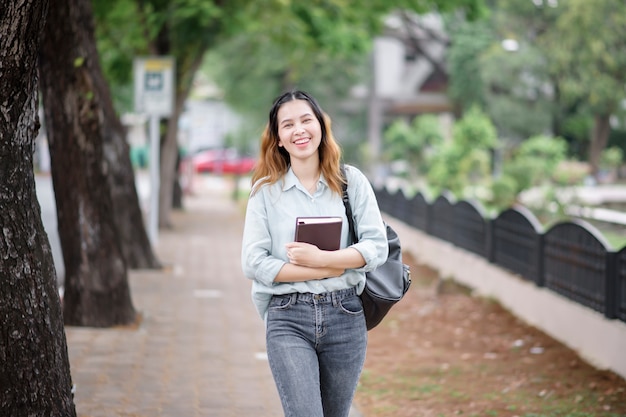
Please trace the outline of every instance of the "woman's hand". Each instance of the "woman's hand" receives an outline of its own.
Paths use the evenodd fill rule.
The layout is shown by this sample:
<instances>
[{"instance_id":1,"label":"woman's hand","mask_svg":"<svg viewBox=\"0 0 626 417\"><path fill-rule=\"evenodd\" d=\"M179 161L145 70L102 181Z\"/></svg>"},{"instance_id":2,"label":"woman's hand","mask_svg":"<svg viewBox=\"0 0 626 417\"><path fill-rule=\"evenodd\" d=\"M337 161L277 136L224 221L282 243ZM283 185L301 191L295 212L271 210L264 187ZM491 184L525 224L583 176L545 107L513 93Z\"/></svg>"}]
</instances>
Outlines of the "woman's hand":
<instances>
[{"instance_id":1,"label":"woman's hand","mask_svg":"<svg viewBox=\"0 0 626 417\"><path fill-rule=\"evenodd\" d=\"M319 250L316 246L310 244L298 242L294 242L286 245L287 253L289 260L281 269L275 279L276 282L297 282L313 280L318 280L340 276L344 273L346 268L336 266L328 261L332 252Z\"/></svg>"},{"instance_id":2,"label":"woman's hand","mask_svg":"<svg viewBox=\"0 0 626 417\"><path fill-rule=\"evenodd\" d=\"M292 242L286 245L287 255L291 264L316 268L326 267L329 265L325 261L325 251L320 250L317 246L311 244L300 242Z\"/></svg>"},{"instance_id":3,"label":"woman's hand","mask_svg":"<svg viewBox=\"0 0 626 417\"><path fill-rule=\"evenodd\" d=\"M290 264L314 268L331 268L336 269L341 268L342 270L349 269L359 268L365 265L365 261L361 254L355 248L351 247L334 251L327 251L321 250L314 245L301 242L292 242L285 245Z\"/></svg>"},{"instance_id":4,"label":"woman's hand","mask_svg":"<svg viewBox=\"0 0 626 417\"><path fill-rule=\"evenodd\" d=\"M285 245L289 262L284 265L275 279L276 282L292 282L307 281L313 279L322 279L341 276L347 269L359 268L365 265L365 261L361 254L355 249L351 247L334 251L324 251L311 244L300 242L293 242Z\"/></svg>"}]
</instances>

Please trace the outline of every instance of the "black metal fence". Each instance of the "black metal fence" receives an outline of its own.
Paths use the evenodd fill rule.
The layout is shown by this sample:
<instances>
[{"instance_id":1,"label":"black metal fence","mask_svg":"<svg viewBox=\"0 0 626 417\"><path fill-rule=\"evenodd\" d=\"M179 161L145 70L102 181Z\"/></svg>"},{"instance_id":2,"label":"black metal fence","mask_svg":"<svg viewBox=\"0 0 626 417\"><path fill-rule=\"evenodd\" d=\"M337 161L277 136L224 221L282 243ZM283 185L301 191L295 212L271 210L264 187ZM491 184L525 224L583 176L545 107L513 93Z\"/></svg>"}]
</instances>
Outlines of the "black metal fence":
<instances>
[{"instance_id":1,"label":"black metal fence","mask_svg":"<svg viewBox=\"0 0 626 417\"><path fill-rule=\"evenodd\" d=\"M408 199L401 190L391 193L385 188L375 189L381 210L411 226L485 258L489 261L515 273L539 286L545 287L589 308L594 309L610 319L618 319L626 322L626 246L618 251L613 250L598 230L587 222L578 220L556 223L546 230L532 213L522 205L505 210L492 219L487 218L481 204L470 201L456 201L448 195L441 195L431 203L420 193Z\"/></svg>"}]
</instances>

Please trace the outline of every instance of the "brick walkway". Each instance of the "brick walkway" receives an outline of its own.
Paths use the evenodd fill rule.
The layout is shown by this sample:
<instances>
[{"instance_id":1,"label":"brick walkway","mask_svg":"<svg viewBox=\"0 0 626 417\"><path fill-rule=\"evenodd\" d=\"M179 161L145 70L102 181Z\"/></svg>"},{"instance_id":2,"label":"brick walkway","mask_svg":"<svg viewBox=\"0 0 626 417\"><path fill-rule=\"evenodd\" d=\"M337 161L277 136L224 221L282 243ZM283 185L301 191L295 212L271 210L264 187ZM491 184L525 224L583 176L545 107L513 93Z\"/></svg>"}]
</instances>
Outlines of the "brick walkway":
<instances>
[{"instance_id":1,"label":"brick walkway","mask_svg":"<svg viewBox=\"0 0 626 417\"><path fill-rule=\"evenodd\" d=\"M130 273L133 304L144 317L138 328L93 329L70 327L66 329L73 381L76 386L75 401L79 417L240 417L244 416L273 417L282 416L282 410L266 358L263 325L250 299L250 282L243 277L239 263L241 235L243 224L243 208L229 199L229 192L219 189L186 198L184 211L173 213L174 229L160 232L157 248L159 259L168 266L163 271L134 271ZM359 416L355 409L350 416Z\"/></svg>"}]
</instances>

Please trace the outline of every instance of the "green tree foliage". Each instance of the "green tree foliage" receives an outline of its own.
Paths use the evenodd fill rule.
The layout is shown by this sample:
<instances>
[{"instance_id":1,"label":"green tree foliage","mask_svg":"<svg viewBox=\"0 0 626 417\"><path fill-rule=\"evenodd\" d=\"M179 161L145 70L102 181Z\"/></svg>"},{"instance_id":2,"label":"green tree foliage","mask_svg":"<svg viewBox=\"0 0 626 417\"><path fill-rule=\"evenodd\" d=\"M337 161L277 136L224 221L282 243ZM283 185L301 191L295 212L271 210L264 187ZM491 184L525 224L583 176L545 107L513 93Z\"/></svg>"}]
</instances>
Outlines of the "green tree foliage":
<instances>
[{"instance_id":1,"label":"green tree foliage","mask_svg":"<svg viewBox=\"0 0 626 417\"><path fill-rule=\"evenodd\" d=\"M148 40L144 35L144 31L141 25L135 20L130 20L129 16L137 16L137 3L127 1L107 1L93 0L94 14L96 21L96 30L97 44L101 62L109 83L116 108L121 112L128 112L133 110L133 90L132 86L133 68L133 57L137 54L148 50Z\"/></svg>"},{"instance_id":2,"label":"green tree foliage","mask_svg":"<svg viewBox=\"0 0 626 417\"><path fill-rule=\"evenodd\" d=\"M215 2L196 0L93 0L99 51L105 73L115 92L119 93L117 103L122 110L130 110L132 103L132 67L134 58L139 55L173 55L176 61L176 87L179 94L184 93L190 88L193 77L204 52L217 41L224 31L224 27L234 27L237 9L247 3L242 0L225 2L226 6L220 6Z\"/></svg>"},{"instance_id":3,"label":"green tree foliage","mask_svg":"<svg viewBox=\"0 0 626 417\"><path fill-rule=\"evenodd\" d=\"M440 122L436 116L431 114L416 116L410 124L404 119L396 119L385 131L383 137L386 158L391 161L395 161L402 160L407 162L409 174L413 179L426 175L430 168L430 159L435 148L440 147L444 139Z\"/></svg>"},{"instance_id":4,"label":"green tree foliage","mask_svg":"<svg viewBox=\"0 0 626 417\"><path fill-rule=\"evenodd\" d=\"M564 9L562 4L547 1L524 2L509 0L497 3L501 10L497 15L498 36L502 39L513 39L519 43L518 51L506 53L514 60L519 56L523 57L524 72L515 77L515 84L522 84L531 79L533 83L528 90L535 98L534 102L518 96L524 106L511 123L527 128L519 130L520 135L514 139L521 139L551 131L552 136L560 136L569 141L572 152L584 157L581 144L587 140L590 129L590 118L581 101L567 100L563 92L563 83L569 78L565 67L560 69L553 65L555 49L562 48L560 40L564 35L555 29ZM545 40L553 36L557 42L553 44ZM491 106L497 110L499 106Z\"/></svg>"},{"instance_id":5,"label":"green tree foliage","mask_svg":"<svg viewBox=\"0 0 626 417\"><path fill-rule=\"evenodd\" d=\"M491 193L487 201L483 201L484 205L489 208L493 208L497 211L508 208L514 204L517 199L519 186L517 180L508 175L503 175L495 178L491 186Z\"/></svg>"},{"instance_id":6,"label":"green tree foliage","mask_svg":"<svg viewBox=\"0 0 626 417\"><path fill-rule=\"evenodd\" d=\"M294 87L312 91L332 116L341 141L348 153L358 146L351 146L363 141L366 135L365 108L352 103L350 91L354 85L369 84L369 54L373 37L382 29L382 22L387 13L395 8L405 8L416 11L431 11L431 3L420 1L403 1L392 4L385 1L370 1L367 8L363 8L354 1L332 1L294 2L266 2L256 19L252 20L245 30L214 48L208 53L203 68L209 78L215 81L222 90L225 101L243 115L254 125L263 126L269 102L281 92ZM438 3L442 9L461 7L473 18L483 12L480 1L450 1Z\"/></svg>"},{"instance_id":7,"label":"green tree foliage","mask_svg":"<svg viewBox=\"0 0 626 417\"><path fill-rule=\"evenodd\" d=\"M474 105L483 107L486 102L485 94L486 86L481 67L480 57L494 41L494 36L487 21L481 20L474 22L464 22L459 23L453 20L452 22L448 21L448 29L450 33L451 43L447 57L448 69L450 76L448 90L450 97L462 108L469 108Z\"/></svg>"},{"instance_id":8,"label":"green tree foliage","mask_svg":"<svg viewBox=\"0 0 626 417\"><path fill-rule=\"evenodd\" d=\"M457 196L462 195L467 183L466 179L461 175L461 162L464 157L464 150L457 144L453 142L446 142L436 149L427 178L430 186L435 194L448 190Z\"/></svg>"},{"instance_id":9,"label":"green tree foliage","mask_svg":"<svg viewBox=\"0 0 626 417\"><path fill-rule=\"evenodd\" d=\"M557 168L566 160L567 152L567 142L562 138L543 135L537 135L526 140L508 157L504 163L502 175L495 179L491 186L491 195L486 202L488 206L502 209L510 206L516 201L519 193L532 187L547 186L551 188L552 184L562 181L558 176Z\"/></svg>"},{"instance_id":10,"label":"green tree foliage","mask_svg":"<svg viewBox=\"0 0 626 417\"><path fill-rule=\"evenodd\" d=\"M260 37L252 37L247 34L241 34L221 44L207 53L202 71L219 86L224 100L234 109L249 119L252 124L262 126L266 118L269 104L281 91L296 87L314 92L316 97L323 103L326 110L333 113L349 97L351 87L364 78L363 69L367 65L365 56L360 54L351 54L344 56L332 56L323 51L312 53L305 59L299 59L293 62L293 56L275 43L263 41Z\"/></svg>"},{"instance_id":11,"label":"green tree foliage","mask_svg":"<svg viewBox=\"0 0 626 417\"><path fill-rule=\"evenodd\" d=\"M616 146L611 146L613 147L606 148L602 153L600 161L600 167L605 170L612 171L616 169L623 163L624 159L624 151L620 148Z\"/></svg>"},{"instance_id":12,"label":"green tree foliage","mask_svg":"<svg viewBox=\"0 0 626 417\"><path fill-rule=\"evenodd\" d=\"M615 92L622 91L626 82L626 36L626 4L619 0L600 0L593 2L577 0L570 0L562 5L563 10L554 32L546 36L544 42L554 53L551 63L556 68L569 76L563 80L563 94L570 100L583 99L594 112L605 114L613 112L624 95Z\"/></svg>"},{"instance_id":13,"label":"green tree foliage","mask_svg":"<svg viewBox=\"0 0 626 417\"><path fill-rule=\"evenodd\" d=\"M565 160L567 152L567 144L564 139L551 137L542 135L537 135L523 142L508 161L504 164L503 174L513 179L517 182L517 192L536 186L540 185L551 180L556 169L561 162Z\"/></svg>"},{"instance_id":14,"label":"green tree foliage","mask_svg":"<svg viewBox=\"0 0 626 417\"><path fill-rule=\"evenodd\" d=\"M450 96L463 108L478 104L490 117L498 129L500 137L514 141L518 141L532 135L551 129L553 92L546 66L545 54L531 41L554 19L550 16L543 16L535 14L536 6L531 2L503 1L494 5L488 19L471 22L459 22L453 19L447 19L452 41L449 54L450 84Z\"/></svg>"},{"instance_id":15,"label":"green tree foliage","mask_svg":"<svg viewBox=\"0 0 626 417\"><path fill-rule=\"evenodd\" d=\"M452 141L442 142L434 151L431 168L427 176L430 185L437 191L448 190L460 197L465 197L479 186L484 185L491 178L491 154L497 143L496 129L488 117L477 107L473 107L454 125Z\"/></svg>"},{"instance_id":16,"label":"green tree foliage","mask_svg":"<svg viewBox=\"0 0 626 417\"><path fill-rule=\"evenodd\" d=\"M365 107L350 105L351 96L350 89L364 78L363 69L367 67L366 56L356 55L344 57L331 57L323 52L313 53L305 60L306 68L294 70L298 63L291 67L288 54L276 45L269 42L261 42L246 35L240 35L214 49L207 54L202 70L221 90L223 99L246 119L237 135L246 136L237 146L243 149L255 149L267 118L267 112L272 101L281 91L295 87L312 92L332 117L336 136L342 145L347 160L357 160L357 146L366 136Z\"/></svg>"},{"instance_id":17,"label":"green tree foliage","mask_svg":"<svg viewBox=\"0 0 626 417\"><path fill-rule=\"evenodd\" d=\"M172 204L173 179L178 151L177 140L177 120L189 95L196 72L203 59L205 52L236 36L246 35L246 41L254 40L252 50L260 51L258 46L268 42L278 46L278 58L285 65L280 73L280 89L293 86L301 79L301 71L317 70L313 65L320 61L311 58L323 51L330 57L351 56L366 49L372 36L380 30L382 19L389 11L398 7L423 12L435 9L448 10L461 7L470 18L482 13L483 0L441 0L435 6L428 0L405 0L392 3L385 0L371 0L366 7L357 0L317 0L306 2L283 0L232 0L228 1L184 0L94 0L99 35L110 39L100 41L101 48L117 47L134 53L126 55L110 55L119 62L125 57L129 62L135 54L172 55L176 60L176 99L174 113L170 119L167 133L162 141L159 222L163 226L169 225L169 214ZM139 32L145 43L125 38L124 29L129 29L129 36L136 36ZM112 61L104 63L105 73L110 74L113 70ZM225 59L229 60L241 51L232 50ZM102 50L102 57L108 57L106 52ZM273 97L281 91L275 90Z\"/></svg>"},{"instance_id":18,"label":"green tree foliage","mask_svg":"<svg viewBox=\"0 0 626 417\"><path fill-rule=\"evenodd\" d=\"M550 99L551 91L548 80L543 57L536 48L529 46L514 52L505 50L497 43L487 50L481 59L484 81L489 87L489 92L485 97L485 108L497 127L501 137L516 142L540 132L550 130L552 121L551 115L553 107Z\"/></svg>"},{"instance_id":19,"label":"green tree foliage","mask_svg":"<svg viewBox=\"0 0 626 417\"><path fill-rule=\"evenodd\" d=\"M626 95L624 88L626 81L626 23L626 2L619 0L600 0L593 2L581 0L570 0L562 4L562 11L556 24L555 31L546 35L544 41L552 54L551 63L555 72L566 74L562 82L563 95L568 102L582 102L594 119L594 125L591 132L588 158L592 169L592 173L596 173L599 167L602 151L607 145L611 128L609 124L610 117L623 110L619 108Z\"/></svg>"},{"instance_id":20,"label":"green tree foliage","mask_svg":"<svg viewBox=\"0 0 626 417\"><path fill-rule=\"evenodd\" d=\"M183 0L93 0L97 25L98 43L105 70L112 84L118 87L131 84L132 78L132 60L136 54L161 54L166 50L176 56L179 74L188 79L191 74L184 75L188 67L184 64L193 51L200 51L196 58L201 58L206 50L219 47L228 48L229 54L223 57L235 62L230 68L238 68L243 56L251 59L260 58L269 50L274 50L271 54L281 66L282 88L300 81L303 73L318 70L322 64L311 60L317 55L336 58L361 55L369 50L373 36L381 31L383 19L389 11L399 8L422 12L441 10L461 10L471 20L485 13L483 0L441 0L435 5L425 0L404 0L391 3L385 0L371 0L366 8L357 0L318 0L307 2L287 0L239 0L229 1ZM253 69L253 65L244 65L246 69Z\"/></svg>"},{"instance_id":21,"label":"green tree foliage","mask_svg":"<svg viewBox=\"0 0 626 417\"><path fill-rule=\"evenodd\" d=\"M235 31L240 30L243 23L241 14L251 2L244 0L233 0L225 2L196 0L94 0L95 4L94 11L100 41L102 58L107 56L102 45L109 46L122 45L125 54L114 55L117 60L113 62L104 61L105 74L115 73L112 67L116 64L128 69L136 55L171 55L175 60L175 89L174 106L161 141L159 205L159 224L162 228L171 226L170 215L174 201L174 192L177 182L177 161L179 156L178 133L178 121L192 87L195 75L202 61L205 52ZM128 39L127 35L140 38ZM130 79L132 71L126 71ZM123 30L132 28L127 34Z\"/></svg>"},{"instance_id":22,"label":"green tree foliage","mask_svg":"<svg viewBox=\"0 0 626 417\"><path fill-rule=\"evenodd\" d=\"M487 115L477 107L472 107L454 127L453 134L454 141L464 147L471 148L489 149L495 147L497 143L497 135L495 127Z\"/></svg>"},{"instance_id":23,"label":"green tree foliage","mask_svg":"<svg viewBox=\"0 0 626 417\"><path fill-rule=\"evenodd\" d=\"M503 139L519 140L547 132L566 138L572 145L572 150L586 157L595 173L611 129L609 119L622 111L620 104L626 95L623 87L626 81L626 39L623 35L626 31L626 3L620 0L601 0L594 2L583 0L570 0L557 2L504 0L491 3L490 18L467 24L460 23L455 19L448 19L452 42L450 53L451 97L464 108L469 104L479 104L489 114ZM504 40L514 41L515 48L506 51ZM589 146L588 152L582 150Z\"/></svg>"},{"instance_id":24,"label":"green tree foliage","mask_svg":"<svg viewBox=\"0 0 626 417\"><path fill-rule=\"evenodd\" d=\"M415 133L406 119L397 119L391 123L384 132L383 138L385 147L385 158L391 161L404 159L408 159L413 153L421 151L420 140L416 137Z\"/></svg>"}]
</instances>

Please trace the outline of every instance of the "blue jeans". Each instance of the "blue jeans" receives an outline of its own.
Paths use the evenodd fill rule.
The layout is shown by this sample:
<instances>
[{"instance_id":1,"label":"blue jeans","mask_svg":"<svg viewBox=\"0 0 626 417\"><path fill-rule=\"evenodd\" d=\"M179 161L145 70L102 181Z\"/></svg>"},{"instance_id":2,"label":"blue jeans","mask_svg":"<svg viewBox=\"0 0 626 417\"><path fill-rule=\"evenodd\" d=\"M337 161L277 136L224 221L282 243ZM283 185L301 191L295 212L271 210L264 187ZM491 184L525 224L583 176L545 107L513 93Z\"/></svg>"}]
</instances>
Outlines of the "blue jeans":
<instances>
[{"instance_id":1,"label":"blue jeans","mask_svg":"<svg viewBox=\"0 0 626 417\"><path fill-rule=\"evenodd\" d=\"M354 288L321 294L301 293L273 296L268 310L266 339L269 362L286 417L348 417L352 401L365 359L367 343L367 332L362 304Z\"/></svg>"}]
</instances>

